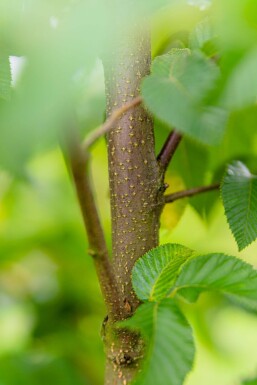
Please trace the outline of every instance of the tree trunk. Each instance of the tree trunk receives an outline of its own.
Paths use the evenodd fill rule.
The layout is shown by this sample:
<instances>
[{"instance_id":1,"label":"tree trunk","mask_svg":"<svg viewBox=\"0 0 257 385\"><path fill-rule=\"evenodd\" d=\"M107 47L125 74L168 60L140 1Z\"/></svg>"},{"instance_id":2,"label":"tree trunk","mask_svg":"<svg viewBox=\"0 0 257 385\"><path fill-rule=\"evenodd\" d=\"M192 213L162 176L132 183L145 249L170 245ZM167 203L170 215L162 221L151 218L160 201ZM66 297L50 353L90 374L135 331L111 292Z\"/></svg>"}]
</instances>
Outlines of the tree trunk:
<instances>
[{"instance_id":1,"label":"tree trunk","mask_svg":"<svg viewBox=\"0 0 257 385\"><path fill-rule=\"evenodd\" d=\"M112 243L114 272L117 280L119 291L116 295L121 297L121 309L109 323L106 329L105 341L107 360L105 385L125 385L130 382L138 368L143 351L143 346L140 339L137 335L124 331L115 332L113 326L115 322L131 316L139 304L132 287L131 278L131 271L136 260L145 253L158 245L159 219L163 201L163 177L155 155L153 125L153 121L142 105L140 105L124 114L117 122L107 137L112 227ZM139 95L141 79L149 74L151 58L150 35L144 26L131 25L127 28L121 28L116 34L120 37L114 44L111 58L104 60L107 104L107 116L111 114L113 110Z\"/></svg>"}]
</instances>

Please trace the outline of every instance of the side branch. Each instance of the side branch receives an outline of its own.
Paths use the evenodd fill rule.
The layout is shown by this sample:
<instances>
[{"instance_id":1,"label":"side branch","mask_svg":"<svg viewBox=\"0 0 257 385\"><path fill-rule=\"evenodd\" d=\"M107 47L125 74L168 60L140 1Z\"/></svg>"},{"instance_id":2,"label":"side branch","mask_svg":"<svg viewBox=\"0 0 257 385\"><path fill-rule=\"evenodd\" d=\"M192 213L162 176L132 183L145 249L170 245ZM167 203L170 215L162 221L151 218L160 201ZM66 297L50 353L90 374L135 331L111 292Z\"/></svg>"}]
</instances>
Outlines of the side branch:
<instances>
[{"instance_id":1,"label":"side branch","mask_svg":"<svg viewBox=\"0 0 257 385\"><path fill-rule=\"evenodd\" d=\"M93 257L96 270L103 295L108 311L109 318L115 320L115 318L119 318L123 307L119 302L118 288L112 266L110 262L106 243L102 227L100 221L93 193L89 172L89 154L84 152L82 147L76 135L77 133L73 132L68 139L69 139L67 147L71 171L79 202L83 218L85 229L88 237L89 247L89 254Z\"/></svg>"},{"instance_id":2,"label":"side branch","mask_svg":"<svg viewBox=\"0 0 257 385\"><path fill-rule=\"evenodd\" d=\"M165 200L165 203L171 203L179 199L190 197L206 192L215 190L219 189L220 185L218 182L217 184L215 184L207 186L198 187L187 190L180 191L164 196Z\"/></svg>"},{"instance_id":3,"label":"side branch","mask_svg":"<svg viewBox=\"0 0 257 385\"><path fill-rule=\"evenodd\" d=\"M83 149L86 150L90 148L95 142L98 139L102 136L109 132L113 127L114 123L126 112L138 105L142 103L142 97L138 96L125 104L119 108L114 110L104 124L99 127L86 137L86 138L82 144Z\"/></svg>"},{"instance_id":4,"label":"side branch","mask_svg":"<svg viewBox=\"0 0 257 385\"><path fill-rule=\"evenodd\" d=\"M175 130L169 134L169 135L166 141L157 158L158 162L164 172L166 170L173 157L180 142L182 138L182 135Z\"/></svg>"}]
</instances>

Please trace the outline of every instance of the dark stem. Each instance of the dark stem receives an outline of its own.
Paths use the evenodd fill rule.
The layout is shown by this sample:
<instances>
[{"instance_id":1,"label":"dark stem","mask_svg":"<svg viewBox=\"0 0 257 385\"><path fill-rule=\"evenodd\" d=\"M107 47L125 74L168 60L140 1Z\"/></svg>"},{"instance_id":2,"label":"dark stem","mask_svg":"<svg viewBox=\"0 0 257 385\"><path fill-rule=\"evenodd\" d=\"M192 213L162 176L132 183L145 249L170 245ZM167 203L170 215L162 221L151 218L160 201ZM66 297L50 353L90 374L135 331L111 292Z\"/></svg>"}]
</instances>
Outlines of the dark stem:
<instances>
[{"instance_id":1,"label":"dark stem","mask_svg":"<svg viewBox=\"0 0 257 385\"><path fill-rule=\"evenodd\" d=\"M190 197L206 192L215 190L219 189L220 185L218 182L217 184L215 184L207 186L203 186L190 189L176 192L168 195L164 196L165 200L165 203L171 203L179 199Z\"/></svg>"},{"instance_id":2,"label":"dark stem","mask_svg":"<svg viewBox=\"0 0 257 385\"><path fill-rule=\"evenodd\" d=\"M158 162L164 172L166 170L173 157L180 142L182 138L182 135L175 130L174 131L170 133L159 154L157 158Z\"/></svg>"},{"instance_id":3,"label":"dark stem","mask_svg":"<svg viewBox=\"0 0 257 385\"><path fill-rule=\"evenodd\" d=\"M77 132L74 129L68 139L67 148L68 157L71 171L79 202L83 218L85 229L88 237L89 247L88 252L93 258L104 299L108 310L109 319L116 319L120 313L122 307L119 302L118 288L111 264L109 258L106 242L96 206L89 173L89 154L84 152L77 136L76 137Z\"/></svg>"}]
</instances>

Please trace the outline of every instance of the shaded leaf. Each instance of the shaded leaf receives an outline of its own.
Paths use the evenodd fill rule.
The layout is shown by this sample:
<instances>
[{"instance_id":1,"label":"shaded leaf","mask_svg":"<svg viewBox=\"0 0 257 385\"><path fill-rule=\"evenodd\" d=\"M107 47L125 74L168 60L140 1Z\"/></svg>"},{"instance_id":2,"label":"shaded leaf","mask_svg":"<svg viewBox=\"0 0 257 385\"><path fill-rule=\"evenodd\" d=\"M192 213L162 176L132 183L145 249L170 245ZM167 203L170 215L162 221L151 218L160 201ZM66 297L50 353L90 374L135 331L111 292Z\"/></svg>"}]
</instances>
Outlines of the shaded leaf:
<instances>
[{"instance_id":1,"label":"shaded leaf","mask_svg":"<svg viewBox=\"0 0 257 385\"><path fill-rule=\"evenodd\" d=\"M123 326L131 328L140 331L145 338L147 343L147 354L140 374L133 383L133 385L182 385L187 374L192 367L194 356L194 344L191 329L185 318L173 300L166 299L159 303L147 303L140 306L134 316L129 320L124 322Z\"/></svg>"},{"instance_id":2,"label":"shaded leaf","mask_svg":"<svg viewBox=\"0 0 257 385\"><path fill-rule=\"evenodd\" d=\"M223 134L227 118L226 112L222 109L215 106L205 105L204 100L210 90L214 87L219 75L218 69L216 65L205 57L199 52L190 53L189 49L175 49L162 58L157 58L153 64L153 73L145 79L142 84L142 94L146 105L159 119L196 139L209 144L217 144L220 140Z\"/></svg>"},{"instance_id":3,"label":"shaded leaf","mask_svg":"<svg viewBox=\"0 0 257 385\"><path fill-rule=\"evenodd\" d=\"M241 384L244 385L257 385L257 378L255 379L250 380L246 380Z\"/></svg>"},{"instance_id":4,"label":"shaded leaf","mask_svg":"<svg viewBox=\"0 0 257 385\"><path fill-rule=\"evenodd\" d=\"M242 250L257 238L257 177L251 174L247 167L242 162L235 162L229 166L224 178L221 189L223 202L228 222L232 232L238 244L239 250Z\"/></svg>"},{"instance_id":5,"label":"shaded leaf","mask_svg":"<svg viewBox=\"0 0 257 385\"><path fill-rule=\"evenodd\" d=\"M188 258L192 256L193 251L181 245L175 244L165 244L149 251L135 263L132 273L132 280L133 286L138 297L142 300L156 301L166 297L171 288L177 272L180 267Z\"/></svg>"},{"instance_id":6,"label":"shaded leaf","mask_svg":"<svg viewBox=\"0 0 257 385\"><path fill-rule=\"evenodd\" d=\"M180 144L178 148L172 161L172 170L182 177L185 184L185 189L189 189L193 187L200 186L206 184L206 178L207 170L209 173L209 149L205 146L198 142L194 141L189 138L184 138ZM206 194L198 194L200 195L190 198L189 203L196 209L198 213L203 214L205 207L204 203Z\"/></svg>"},{"instance_id":7,"label":"shaded leaf","mask_svg":"<svg viewBox=\"0 0 257 385\"><path fill-rule=\"evenodd\" d=\"M203 51L204 53L210 57L216 54L218 49L215 43L217 37L214 30L209 18L205 18L207 19L202 20L195 28L191 34L189 40L190 48L195 49L199 49Z\"/></svg>"},{"instance_id":8,"label":"shaded leaf","mask_svg":"<svg viewBox=\"0 0 257 385\"><path fill-rule=\"evenodd\" d=\"M224 103L231 109L240 109L256 103L257 97L257 78L256 74L257 58L257 50L255 49L248 52L245 56L239 63L231 74L224 92L223 99Z\"/></svg>"}]
</instances>

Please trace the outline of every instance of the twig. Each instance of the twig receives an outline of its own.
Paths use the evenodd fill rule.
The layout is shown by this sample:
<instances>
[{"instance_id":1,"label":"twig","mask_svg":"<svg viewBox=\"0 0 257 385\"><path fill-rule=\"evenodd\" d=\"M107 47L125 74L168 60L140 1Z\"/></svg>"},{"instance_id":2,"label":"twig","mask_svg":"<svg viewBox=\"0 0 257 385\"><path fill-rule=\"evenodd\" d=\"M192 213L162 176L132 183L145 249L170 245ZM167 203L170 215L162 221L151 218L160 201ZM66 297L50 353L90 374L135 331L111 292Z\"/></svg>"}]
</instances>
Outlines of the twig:
<instances>
[{"instance_id":1,"label":"twig","mask_svg":"<svg viewBox=\"0 0 257 385\"><path fill-rule=\"evenodd\" d=\"M85 150L89 149L95 142L96 140L107 133L112 129L113 125L116 121L119 118L126 112L134 107L138 105L142 102L142 97L138 96L112 112L112 113L102 126L100 126L89 134L83 142L81 147Z\"/></svg>"},{"instance_id":2,"label":"twig","mask_svg":"<svg viewBox=\"0 0 257 385\"><path fill-rule=\"evenodd\" d=\"M158 161L160 165L164 172L166 170L175 153L178 146L182 138L182 135L175 130L174 131L170 133L159 154L157 158Z\"/></svg>"},{"instance_id":3,"label":"twig","mask_svg":"<svg viewBox=\"0 0 257 385\"><path fill-rule=\"evenodd\" d=\"M165 203L171 203L179 199L190 197L206 192L215 190L219 189L220 185L219 183L211 185L207 186L203 186L194 188L188 190L184 190L180 191L164 196L165 200Z\"/></svg>"},{"instance_id":4,"label":"twig","mask_svg":"<svg viewBox=\"0 0 257 385\"><path fill-rule=\"evenodd\" d=\"M109 257L103 230L100 221L94 197L89 172L89 157L88 153L85 153L79 141L76 130L73 130L68 137L68 141L66 146L72 175L78 198L83 218L85 229L88 237L89 249L89 254L93 257L99 281L109 314L109 318L114 319L119 316L123 308L123 304L119 304L119 299L117 283Z\"/></svg>"}]
</instances>

